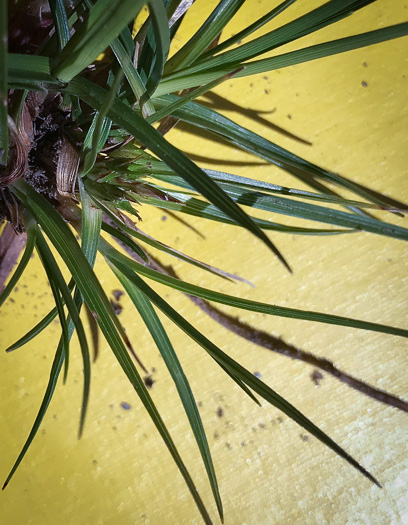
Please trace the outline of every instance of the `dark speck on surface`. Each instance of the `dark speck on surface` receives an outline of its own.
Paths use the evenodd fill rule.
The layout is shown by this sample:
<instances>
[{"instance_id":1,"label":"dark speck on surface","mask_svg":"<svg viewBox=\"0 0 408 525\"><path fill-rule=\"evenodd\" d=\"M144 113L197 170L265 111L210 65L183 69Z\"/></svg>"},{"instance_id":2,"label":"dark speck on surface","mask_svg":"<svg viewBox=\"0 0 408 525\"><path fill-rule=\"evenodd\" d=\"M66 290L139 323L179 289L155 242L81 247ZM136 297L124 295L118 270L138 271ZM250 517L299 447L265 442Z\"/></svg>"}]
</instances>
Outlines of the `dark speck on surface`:
<instances>
[{"instance_id":1,"label":"dark speck on surface","mask_svg":"<svg viewBox=\"0 0 408 525\"><path fill-rule=\"evenodd\" d=\"M253 373L254 376L258 378L262 377L261 376L261 373L256 371L256 372Z\"/></svg>"},{"instance_id":2,"label":"dark speck on surface","mask_svg":"<svg viewBox=\"0 0 408 525\"><path fill-rule=\"evenodd\" d=\"M123 308L122 307L118 302L111 300L111 304L116 315L119 315L122 311Z\"/></svg>"},{"instance_id":3,"label":"dark speck on surface","mask_svg":"<svg viewBox=\"0 0 408 525\"><path fill-rule=\"evenodd\" d=\"M365 81L362 81L361 84L363 87L367 87L368 85L369 84Z\"/></svg>"},{"instance_id":4,"label":"dark speck on surface","mask_svg":"<svg viewBox=\"0 0 408 525\"><path fill-rule=\"evenodd\" d=\"M150 389L151 388L153 387L154 382L155 382L151 376L145 376L144 379L145 386Z\"/></svg>"},{"instance_id":5,"label":"dark speck on surface","mask_svg":"<svg viewBox=\"0 0 408 525\"><path fill-rule=\"evenodd\" d=\"M167 216L165 215L164 214L161 218L162 221L166 221L167 220Z\"/></svg>"},{"instance_id":6,"label":"dark speck on surface","mask_svg":"<svg viewBox=\"0 0 408 525\"><path fill-rule=\"evenodd\" d=\"M304 434L300 434L300 439L301 437L302 441L306 442L309 441L309 436Z\"/></svg>"},{"instance_id":7,"label":"dark speck on surface","mask_svg":"<svg viewBox=\"0 0 408 525\"><path fill-rule=\"evenodd\" d=\"M310 375L310 376L312 380L316 386L320 386L320 382L323 378L323 375L318 370L314 370Z\"/></svg>"},{"instance_id":8,"label":"dark speck on surface","mask_svg":"<svg viewBox=\"0 0 408 525\"><path fill-rule=\"evenodd\" d=\"M123 402L119 405L125 410L129 410L131 409L131 405L130 404L126 402Z\"/></svg>"},{"instance_id":9,"label":"dark speck on surface","mask_svg":"<svg viewBox=\"0 0 408 525\"><path fill-rule=\"evenodd\" d=\"M120 299L124 294L123 290L115 289L112 293L116 301L119 301Z\"/></svg>"},{"instance_id":10,"label":"dark speck on surface","mask_svg":"<svg viewBox=\"0 0 408 525\"><path fill-rule=\"evenodd\" d=\"M220 407L219 406L216 412L216 413L219 418L223 417L224 412L222 408Z\"/></svg>"}]
</instances>

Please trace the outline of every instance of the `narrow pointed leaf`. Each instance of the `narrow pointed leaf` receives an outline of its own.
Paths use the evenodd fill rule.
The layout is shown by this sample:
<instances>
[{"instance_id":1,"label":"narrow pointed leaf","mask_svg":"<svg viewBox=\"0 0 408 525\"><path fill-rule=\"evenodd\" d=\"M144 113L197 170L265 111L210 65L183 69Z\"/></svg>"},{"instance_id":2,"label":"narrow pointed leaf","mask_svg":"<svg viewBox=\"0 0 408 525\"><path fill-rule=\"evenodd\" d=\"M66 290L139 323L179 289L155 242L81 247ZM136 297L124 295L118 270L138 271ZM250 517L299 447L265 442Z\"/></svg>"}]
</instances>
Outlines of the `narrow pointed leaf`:
<instances>
[{"instance_id":1,"label":"narrow pointed leaf","mask_svg":"<svg viewBox=\"0 0 408 525\"><path fill-rule=\"evenodd\" d=\"M155 50L152 67L146 83L147 94L149 97L153 94L159 83L162 77L165 63L169 52L170 44L170 35L166 11L161 0L149 0L148 3L152 18L152 25L154 34Z\"/></svg>"},{"instance_id":2,"label":"narrow pointed leaf","mask_svg":"<svg viewBox=\"0 0 408 525\"><path fill-rule=\"evenodd\" d=\"M342 19L352 14L356 11L374 2L376 0L331 0L300 17L272 31L238 47L220 54L215 57L210 57L205 60L211 69L232 64L242 63L274 49L278 47L303 37ZM194 70L191 67L188 74Z\"/></svg>"},{"instance_id":3,"label":"narrow pointed leaf","mask_svg":"<svg viewBox=\"0 0 408 525\"><path fill-rule=\"evenodd\" d=\"M344 38L339 39L279 55L274 57L244 62L238 61L229 63L219 67L215 67L213 62L199 64L174 75L164 78L156 92L156 97L180 90L180 85L185 89L209 83L219 76L227 74L240 67L244 68L235 76L238 78L263 73L330 56L406 36L408 32L408 23L401 23L396 25Z\"/></svg>"},{"instance_id":4,"label":"narrow pointed leaf","mask_svg":"<svg viewBox=\"0 0 408 525\"><path fill-rule=\"evenodd\" d=\"M376 323L368 322L345 317L278 306L261 303L224 294L203 288L199 286L190 284L173 277L166 275L140 264L133 260L121 254L106 243L105 241L101 240L100 249L104 256L113 262L127 266L140 274L185 293L230 306L266 314L296 319L300 319L367 330L408 338L408 330Z\"/></svg>"},{"instance_id":5,"label":"narrow pointed leaf","mask_svg":"<svg viewBox=\"0 0 408 525\"><path fill-rule=\"evenodd\" d=\"M308 175L311 180L315 177L347 189L369 201L373 201L373 196L370 192L366 192L363 187L337 174L328 171L304 159L239 125L215 111L194 102L190 102L173 113L175 117L223 138L232 144L270 162L296 176L299 169L304 176ZM177 98L174 94L163 97L155 98L155 104L160 108ZM383 205L387 208L387 203L385 199ZM380 203L378 198L373 202Z\"/></svg>"},{"instance_id":6,"label":"narrow pointed leaf","mask_svg":"<svg viewBox=\"0 0 408 525\"><path fill-rule=\"evenodd\" d=\"M205 169L205 172L212 178L218 182L225 191L230 187L235 191L246 191L244 190L262 191L301 198L309 200L320 201L327 203L338 204L346 206L351 206L366 207L378 209L385 209L377 205L360 201L352 200L334 195L328 195L301 190L289 187L285 187L267 182L218 171ZM188 184L179 177L163 175L154 171L153 175L156 179L186 188L193 189ZM406 207L401 202L398 206L394 203L393 207L390 203L390 208L400 207L402 210Z\"/></svg>"},{"instance_id":7,"label":"narrow pointed leaf","mask_svg":"<svg viewBox=\"0 0 408 525\"><path fill-rule=\"evenodd\" d=\"M50 0L49 3L58 36L60 49L63 49L67 43L70 37L70 32L67 14L65 9L64 0Z\"/></svg>"},{"instance_id":8,"label":"narrow pointed leaf","mask_svg":"<svg viewBox=\"0 0 408 525\"><path fill-rule=\"evenodd\" d=\"M64 359L63 344L60 342L51 368L49 381L41 404L37 415L28 437L25 443L2 487L3 491L7 487L30 447L33 440L38 431L43 420L53 395L55 390L56 385Z\"/></svg>"},{"instance_id":9,"label":"narrow pointed leaf","mask_svg":"<svg viewBox=\"0 0 408 525\"><path fill-rule=\"evenodd\" d=\"M40 232L38 231L37 236L36 246L43 266L46 272L56 306L62 332L61 339L64 354L65 370L65 380L68 374L69 354L69 339L68 323L65 315L64 306L64 302L61 296L60 288L54 273L55 267L49 259L50 254L45 245L45 241Z\"/></svg>"},{"instance_id":10,"label":"narrow pointed leaf","mask_svg":"<svg viewBox=\"0 0 408 525\"><path fill-rule=\"evenodd\" d=\"M300 202L292 199L269 195L260 192L240 191L235 191L228 189L227 193L240 204L271 212L325 223L352 229L365 231L385 236L404 240L408 240L408 229L388 223L366 216L348 213L341 211L308 203Z\"/></svg>"},{"instance_id":11,"label":"narrow pointed leaf","mask_svg":"<svg viewBox=\"0 0 408 525\"><path fill-rule=\"evenodd\" d=\"M192 429L204 463L221 520L223 520L223 512L221 498L219 493L217 481L211 456L205 432L197 406L189 383L168 336L161 322L149 300L140 290L110 263L112 269L124 287L130 298L134 304L152 336L163 358L175 384Z\"/></svg>"},{"instance_id":12,"label":"narrow pointed leaf","mask_svg":"<svg viewBox=\"0 0 408 525\"><path fill-rule=\"evenodd\" d=\"M47 271L57 285L62 296L66 304L80 343L81 351L83 356L84 370L84 381L83 396L79 434L81 437L85 421L89 398L90 386L90 362L88 346L84 329L79 314L78 304L75 304L67 285L59 269L58 265L41 233L37 232L37 245L41 254L43 261L46 261L46 267Z\"/></svg>"},{"instance_id":13,"label":"narrow pointed leaf","mask_svg":"<svg viewBox=\"0 0 408 525\"><path fill-rule=\"evenodd\" d=\"M13 185L13 191L16 195L31 211L53 244L64 260L75 280L80 291L91 310L96 315L100 328L119 363L132 384L174 459L206 524L212 524L211 520L191 477L178 452L164 423L129 355L118 333L114 320L115 314L109 301L93 271L68 226L43 196L39 194L21 179Z\"/></svg>"},{"instance_id":14,"label":"narrow pointed leaf","mask_svg":"<svg viewBox=\"0 0 408 525\"><path fill-rule=\"evenodd\" d=\"M104 210L115 223L119 226L121 231L105 223L102 226L103 230L120 240L133 250L141 257L140 248L131 241L128 236L132 236L153 247L165 253L167 253L179 259L218 276L230 280L236 280L237 276L231 274L231 273L224 271L186 255L144 233L138 228L131 228L123 224L116 222L113 214L110 214L108 209L104 208ZM146 253L142 252L144 261L147 258Z\"/></svg>"},{"instance_id":15,"label":"narrow pointed leaf","mask_svg":"<svg viewBox=\"0 0 408 525\"><path fill-rule=\"evenodd\" d=\"M89 16L84 21L70 40L63 50L57 63L54 68L53 72L56 77L64 82L68 81L85 69L90 64L106 49L119 34L138 13L144 4L144 0L98 0L89 10Z\"/></svg>"},{"instance_id":16,"label":"narrow pointed leaf","mask_svg":"<svg viewBox=\"0 0 408 525\"><path fill-rule=\"evenodd\" d=\"M218 85L227 80L233 77L241 69L239 69L229 74L225 75L188 93L182 96L178 99L156 112L146 119L148 123L152 124L160 120L165 117L174 114L172 113L186 104L186 103L195 99L203 95Z\"/></svg>"},{"instance_id":17,"label":"narrow pointed leaf","mask_svg":"<svg viewBox=\"0 0 408 525\"><path fill-rule=\"evenodd\" d=\"M396 25L345 38L335 40L279 55L274 57L257 60L245 64L245 68L236 77L249 76L272 71L299 64L354 50L390 40L403 37L408 35L408 23L402 23Z\"/></svg>"},{"instance_id":18,"label":"narrow pointed leaf","mask_svg":"<svg viewBox=\"0 0 408 525\"><path fill-rule=\"evenodd\" d=\"M123 230L121 225L118 229L104 221L102 225L102 229L113 237L118 241L123 243L140 257L147 262L148 258L146 254L139 245L134 242Z\"/></svg>"},{"instance_id":19,"label":"narrow pointed leaf","mask_svg":"<svg viewBox=\"0 0 408 525\"><path fill-rule=\"evenodd\" d=\"M256 21L213 48L210 49L201 55L200 60L201 61L213 56L239 42L272 20L297 1L298 0L285 0L262 17Z\"/></svg>"},{"instance_id":20,"label":"narrow pointed leaf","mask_svg":"<svg viewBox=\"0 0 408 525\"><path fill-rule=\"evenodd\" d=\"M53 320L55 319L58 314L57 308L55 307L44 317L30 330L26 334L20 338L14 343L7 348L6 352L10 352L22 347L23 346L33 339L43 331L46 327L50 325Z\"/></svg>"},{"instance_id":21,"label":"narrow pointed leaf","mask_svg":"<svg viewBox=\"0 0 408 525\"><path fill-rule=\"evenodd\" d=\"M118 61L135 96L136 101L140 103L143 114L146 117L155 112L154 106L149 97L144 96L143 103L140 102L142 97L146 94L146 88L139 74L125 48L118 37L112 42L111 47Z\"/></svg>"},{"instance_id":22,"label":"narrow pointed leaf","mask_svg":"<svg viewBox=\"0 0 408 525\"><path fill-rule=\"evenodd\" d=\"M30 330L26 334L20 338L14 343L7 348L6 352L10 352L15 350L23 346L33 339L38 335L48 326L49 326L58 314L57 308L55 307L45 316ZM70 292L74 289L74 282L71 278L71 280L68 284L68 288Z\"/></svg>"},{"instance_id":23,"label":"narrow pointed leaf","mask_svg":"<svg viewBox=\"0 0 408 525\"><path fill-rule=\"evenodd\" d=\"M223 29L243 4L245 0L221 0L209 17L194 35L168 62L165 69L167 74L175 70L185 68L195 61L207 48Z\"/></svg>"},{"instance_id":24,"label":"narrow pointed leaf","mask_svg":"<svg viewBox=\"0 0 408 525\"><path fill-rule=\"evenodd\" d=\"M93 267L96 259L99 243L100 235L102 227L102 211L94 202L92 198L88 195L82 179L79 179L79 185L82 207L82 224L81 235L82 243L81 247L84 254L90 265ZM141 367L145 370L145 368L137 356L124 329L117 316L113 317L116 328L122 339ZM77 289L78 300L81 305L84 300Z\"/></svg>"},{"instance_id":25,"label":"narrow pointed leaf","mask_svg":"<svg viewBox=\"0 0 408 525\"><path fill-rule=\"evenodd\" d=\"M170 193L170 195L177 198L179 202L164 201L159 199L149 198L140 199L142 203L152 205L159 208L177 211L191 215L211 220L233 225L238 225L213 206L201 200L184 195L180 193ZM330 229L289 226L269 220L253 218L257 225L264 230L276 231L293 234L308 235L328 235L348 233L353 233L357 231L356 229ZM400 237L407 235L407 230L403 228L372 219L367 228L376 233L382 232L383 235ZM344 214L349 224L359 224L358 230L367 229L350 214ZM324 222L329 222L334 224L338 224L337 219L329 218Z\"/></svg>"},{"instance_id":26,"label":"narrow pointed leaf","mask_svg":"<svg viewBox=\"0 0 408 525\"><path fill-rule=\"evenodd\" d=\"M104 101L97 114L95 124L92 135L91 149L86 154L82 172L82 176L89 172L93 167L99 152L102 148L108 135L110 127L110 122L106 117L110 109L116 98L123 76L123 72L121 69L115 76L112 82L112 84L106 96ZM103 131L104 127L106 128L106 120L108 125L108 126L104 134Z\"/></svg>"},{"instance_id":27,"label":"narrow pointed leaf","mask_svg":"<svg viewBox=\"0 0 408 525\"><path fill-rule=\"evenodd\" d=\"M216 183L182 153L168 142L140 116L120 101L118 99L112 106L108 115L118 124L126 130L158 156L171 168L188 182L205 197L229 216L259 238L273 251L284 264L289 268L282 256L269 239L256 225L249 216L222 191ZM99 109L105 97L105 91L100 87L81 78L77 78L68 85L67 91L78 96L91 106Z\"/></svg>"},{"instance_id":28,"label":"narrow pointed leaf","mask_svg":"<svg viewBox=\"0 0 408 525\"><path fill-rule=\"evenodd\" d=\"M378 481L351 456L292 405L255 376L249 372L221 350L202 334L197 330L176 311L138 276L123 264L118 263L117 266L141 291L147 295L152 302L176 324L209 353L216 361L222 365L270 403L282 411L292 419L343 458L370 480L377 485L381 486Z\"/></svg>"}]
</instances>

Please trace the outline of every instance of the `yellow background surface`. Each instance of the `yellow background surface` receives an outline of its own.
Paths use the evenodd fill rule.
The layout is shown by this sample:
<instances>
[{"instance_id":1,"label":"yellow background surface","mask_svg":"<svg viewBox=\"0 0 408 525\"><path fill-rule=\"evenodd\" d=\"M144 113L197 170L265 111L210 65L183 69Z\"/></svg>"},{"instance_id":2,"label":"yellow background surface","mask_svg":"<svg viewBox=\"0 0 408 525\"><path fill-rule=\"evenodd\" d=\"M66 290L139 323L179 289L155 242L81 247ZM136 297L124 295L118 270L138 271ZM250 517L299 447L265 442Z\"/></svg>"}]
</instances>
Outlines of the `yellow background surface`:
<instances>
[{"instance_id":1,"label":"yellow background surface","mask_svg":"<svg viewBox=\"0 0 408 525\"><path fill-rule=\"evenodd\" d=\"M163 320L190 380L207 430L222 494L227 524L358 524L408 523L407 415L373 401L324 373L319 387L311 380L312 367L266 351L225 331L181 295L157 286L172 305L223 349L294 404L354 456L379 479L385 489L380 490L266 402L261 409L236 388L205 353L176 328ZM76 342L72 348L72 363L67 385L59 385L40 432L8 489L0 495L1 522L9 524L180 524L202 522L179 472L107 346L102 342L101 355L93 367L91 402L83 439L76 441L82 389L81 360ZM318 164L408 202L406 130L408 118L407 92L408 46L407 38L224 85L216 92L243 108L264 112L258 121L224 106L224 112L259 133ZM407 327L407 251L402 242L364 233L329 237L298 237L282 234L270 235L295 269L290 275L254 237L235 228L191 218L189 222L207 238L203 238L162 213L145 207L141 211L145 231L185 252L250 280L256 288L226 282L175 261L173 265L186 280L263 302L338 314ZM239 317L305 350L334 361L339 368L397 396L408 399L407 343L401 338L343 328L239 312ZM34 342L10 355L0 354L1 451L0 478L5 479L30 429L43 394L59 334L57 322ZM216 512L199 454L175 390L164 365L137 315L125 297L121 317L143 362L154 372L151 392L215 520ZM168 137L204 166L299 188L299 184L277 168L260 163L256 158L180 127ZM3 350L51 309L52 295L36 256L0 316L0 337ZM405 21L408 15L407 1L383 0L326 30L302 41L305 45ZM265 13L272 5L267 1L248 0L229 30L235 32ZM198 0L186 21L185 38L193 31L215 3ZM300 1L267 28L288 20L322 2ZM119 286L101 260L96 269L109 296ZM313 143L304 145L278 133L275 125ZM129 411L122 408L123 401L130 405Z\"/></svg>"}]
</instances>

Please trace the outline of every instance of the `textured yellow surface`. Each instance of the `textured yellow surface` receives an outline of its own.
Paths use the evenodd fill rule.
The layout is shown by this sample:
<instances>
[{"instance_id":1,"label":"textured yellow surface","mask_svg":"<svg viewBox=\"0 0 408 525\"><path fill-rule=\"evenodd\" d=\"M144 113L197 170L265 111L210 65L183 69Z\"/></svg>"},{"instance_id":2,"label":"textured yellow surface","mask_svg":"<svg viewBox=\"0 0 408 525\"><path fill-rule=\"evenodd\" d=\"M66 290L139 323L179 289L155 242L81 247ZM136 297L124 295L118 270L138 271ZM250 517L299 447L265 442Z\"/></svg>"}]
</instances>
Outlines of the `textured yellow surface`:
<instances>
[{"instance_id":1,"label":"textured yellow surface","mask_svg":"<svg viewBox=\"0 0 408 525\"><path fill-rule=\"evenodd\" d=\"M381 491L270 405L259 408L243 395L205 354L177 329L164 321L191 381L209 438L224 501L227 524L315 523L345 524L408 523L407 415L373 401L325 374L318 387L311 379L312 367L271 353L226 332L194 307L183 296L158 287L175 307L220 346L283 395L349 451L383 483ZM77 442L82 373L78 347L74 345L68 385L59 386L41 430L10 486L0 497L2 524L149 524L200 523L200 518L181 476L106 345L93 369L91 402L84 437ZM239 122L313 161L398 198L408 200L408 188L405 182L408 157L406 145L408 46L407 38L343 55L224 85L216 92L242 107L265 111L262 122L241 116ZM256 288L230 284L181 264L173 264L185 279L260 301L329 312L407 327L407 251L403 243L363 233L331 238L296 237L279 234L271 236L293 266L295 273L290 276L257 240L239 230L194 219L189 221L206 236L205 240L170 218L163 222L161 212L143 208L144 230L192 255L250 279ZM304 349L334 361L340 368L380 388L408 399L407 342L396 337L239 312L240 317ZM1 354L0 478L5 478L28 433L43 394L59 331L56 323L35 342L11 355ZM160 358L127 299L122 298L122 319L143 361L152 369L155 382L151 392L215 519L216 513L204 471L176 393ZM17 290L0 315L0 336L3 349L49 310L53 298L37 258L33 259ZM256 158L179 128L168 138L189 153L199 153L202 165L283 184L297 184L277 168L259 165ZM407 1L384 0L310 39L309 43L401 22L408 16ZM248 0L230 31L236 30L266 12L270 2ZM109 295L118 285L100 260L96 268ZM300 1L278 21L287 20L322 2ZM189 20L196 24L214 3L198 0ZM301 144L276 132L275 125L312 142L312 146Z\"/></svg>"}]
</instances>

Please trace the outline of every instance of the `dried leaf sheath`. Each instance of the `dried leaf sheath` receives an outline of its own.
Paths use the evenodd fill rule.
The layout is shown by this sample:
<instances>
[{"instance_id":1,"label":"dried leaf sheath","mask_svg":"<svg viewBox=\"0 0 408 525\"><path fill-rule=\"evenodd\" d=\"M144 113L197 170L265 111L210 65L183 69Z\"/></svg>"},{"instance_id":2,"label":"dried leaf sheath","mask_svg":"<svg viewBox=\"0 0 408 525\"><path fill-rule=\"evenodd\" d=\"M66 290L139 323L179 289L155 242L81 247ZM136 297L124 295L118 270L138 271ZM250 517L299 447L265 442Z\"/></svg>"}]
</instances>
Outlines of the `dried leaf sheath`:
<instances>
[{"instance_id":1,"label":"dried leaf sheath","mask_svg":"<svg viewBox=\"0 0 408 525\"><path fill-rule=\"evenodd\" d=\"M75 198L75 191L76 183L80 161L80 157L78 152L64 134L62 140L61 147L58 154L58 160L56 170L56 178L57 190L62 196Z\"/></svg>"}]
</instances>

